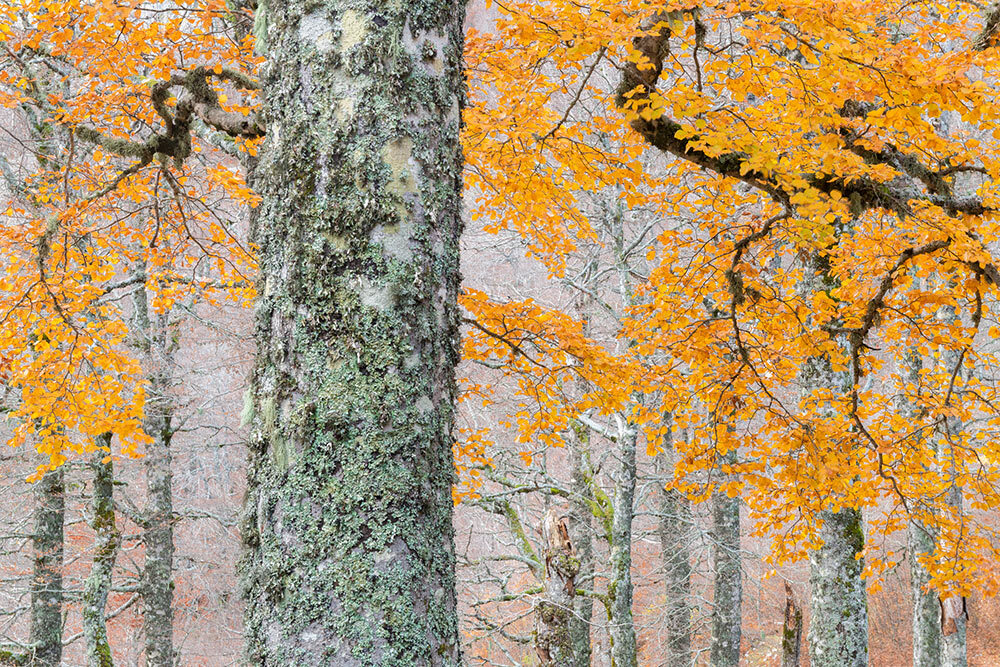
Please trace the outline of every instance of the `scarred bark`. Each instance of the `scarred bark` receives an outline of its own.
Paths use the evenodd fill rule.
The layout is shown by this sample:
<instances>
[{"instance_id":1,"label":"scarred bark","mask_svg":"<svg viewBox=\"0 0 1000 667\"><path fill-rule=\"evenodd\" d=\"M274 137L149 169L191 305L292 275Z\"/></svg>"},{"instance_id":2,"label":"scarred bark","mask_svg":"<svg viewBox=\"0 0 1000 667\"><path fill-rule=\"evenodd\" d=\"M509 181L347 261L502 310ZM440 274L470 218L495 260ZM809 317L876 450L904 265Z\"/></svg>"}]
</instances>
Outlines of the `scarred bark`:
<instances>
[{"instance_id":1,"label":"scarred bark","mask_svg":"<svg viewBox=\"0 0 1000 667\"><path fill-rule=\"evenodd\" d=\"M452 519L452 435L457 361L461 160L458 139L462 85L461 52L464 3L454 0L421 0L393 5L345 0L271 0L266 7L268 61L262 83L267 139L252 183L263 197L257 225L260 271L256 332L259 356L252 376L248 484L242 528L246 549L240 568L246 603L246 660L253 665L458 665L459 648L455 607Z\"/></svg>"}]
</instances>

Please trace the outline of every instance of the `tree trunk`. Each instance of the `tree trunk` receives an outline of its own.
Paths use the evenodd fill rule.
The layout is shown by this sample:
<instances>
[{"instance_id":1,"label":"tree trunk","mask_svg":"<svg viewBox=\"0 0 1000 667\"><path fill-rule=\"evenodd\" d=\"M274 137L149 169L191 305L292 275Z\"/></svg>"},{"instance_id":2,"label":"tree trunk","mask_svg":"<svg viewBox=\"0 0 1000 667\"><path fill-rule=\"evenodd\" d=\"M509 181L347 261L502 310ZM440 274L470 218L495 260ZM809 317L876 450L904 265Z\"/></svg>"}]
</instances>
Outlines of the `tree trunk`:
<instances>
[{"instance_id":1,"label":"tree trunk","mask_svg":"<svg viewBox=\"0 0 1000 667\"><path fill-rule=\"evenodd\" d=\"M62 467L46 473L37 484L35 489L36 503L34 514L34 533L32 539L34 559L34 573L31 589L31 618L29 642L32 646L33 656L30 664L40 667L59 667L62 659L62 628L64 520L65 513L64 476Z\"/></svg>"},{"instance_id":2,"label":"tree trunk","mask_svg":"<svg viewBox=\"0 0 1000 667\"><path fill-rule=\"evenodd\" d=\"M921 554L931 554L934 550L934 539L927 529L915 519L911 519L908 530L910 559L910 571L912 599L913 667L940 667L942 658L941 612L937 593L923 589L930 579L926 569L916 558Z\"/></svg>"},{"instance_id":3,"label":"tree trunk","mask_svg":"<svg viewBox=\"0 0 1000 667\"><path fill-rule=\"evenodd\" d=\"M589 430L576 422L572 428L570 443L571 477L571 489L574 497L571 501L569 515L569 535L575 550L578 566L575 585L579 588L593 589L594 550L593 545L593 513L587 502L592 496L590 480ZM589 667L591 663L591 631L594 603L593 598L586 595L574 596L573 605L574 612L569 620L570 641L573 648L574 664L578 667Z\"/></svg>"},{"instance_id":4,"label":"tree trunk","mask_svg":"<svg viewBox=\"0 0 1000 667\"><path fill-rule=\"evenodd\" d=\"M458 665L459 651L454 586L452 429L457 362L461 160L458 138L462 89L461 49L464 1L440 0L376 5L337 0L269 0L266 6L268 63L262 76L267 138L253 182L263 198L256 232L260 270L256 333L258 352L251 388L253 409L243 533L247 548L240 569L246 603L246 658L253 665Z\"/></svg>"},{"instance_id":5,"label":"tree trunk","mask_svg":"<svg viewBox=\"0 0 1000 667\"><path fill-rule=\"evenodd\" d=\"M674 667L690 667L693 660L691 645L691 537L693 522L690 502L681 492L665 488L660 492L659 533L663 563L666 598L663 623L666 627L667 639L665 664ZM672 462L668 459L674 455L671 443L665 443L665 452L657 458L661 483L665 486L672 480Z\"/></svg>"},{"instance_id":6,"label":"tree trunk","mask_svg":"<svg viewBox=\"0 0 1000 667\"><path fill-rule=\"evenodd\" d=\"M710 660L711 667L735 667L739 665L741 641L742 576L740 546L740 502L738 498L731 498L722 493L714 493L712 500L712 551L714 570L714 594L712 620L712 634ZM723 463L735 463L735 452L731 452L722 458Z\"/></svg>"},{"instance_id":7,"label":"tree trunk","mask_svg":"<svg viewBox=\"0 0 1000 667\"><path fill-rule=\"evenodd\" d=\"M112 573L121 538L117 529L113 500L113 465L108 452L98 449L93 454L89 465L94 475L90 525L95 533L94 554L90 572L84 584L82 618L86 650L87 667L113 667L105 620L105 613L108 596L112 581ZM109 449L111 442L110 433L100 437L98 444Z\"/></svg>"},{"instance_id":8,"label":"tree trunk","mask_svg":"<svg viewBox=\"0 0 1000 667\"><path fill-rule=\"evenodd\" d=\"M637 648L632 609L633 598L631 545L636 479L636 453L637 431L633 425L625 425L622 419L618 438L620 466L615 484L614 510L612 528L611 561L611 581L609 587L611 601L611 634L613 667L637 667Z\"/></svg>"},{"instance_id":9,"label":"tree trunk","mask_svg":"<svg viewBox=\"0 0 1000 667\"><path fill-rule=\"evenodd\" d=\"M575 667L577 663L570 632L570 620L573 614L576 585L575 580L579 570L579 563L569 533L568 517L561 517L553 507L545 515L542 526L544 563L544 592L536 611L539 623L536 633L536 648L542 667Z\"/></svg>"},{"instance_id":10,"label":"tree trunk","mask_svg":"<svg viewBox=\"0 0 1000 667\"><path fill-rule=\"evenodd\" d=\"M171 391L176 343L173 329L169 321L169 312L158 313L149 309L144 286L136 291L136 313L142 338L139 342L143 352L149 384L143 427L152 440L147 447L144 463L148 497L143 519L142 540L145 552L141 589L145 658L147 667L174 667L176 657L173 645L173 559L174 555L171 440L173 433L173 406Z\"/></svg>"},{"instance_id":11,"label":"tree trunk","mask_svg":"<svg viewBox=\"0 0 1000 667\"><path fill-rule=\"evenodd\" d=\"M861 512L854 509L844 509L837 512L825 510L819 514L823 524L818 534L825 544L810 555L811 615L808 636L810 647L810 664L814 667L863 667L867 665L867 602L865 585L861 577L863 562L857 557L863 549L864 541Z\"/></svg>"},{"instance_id":12,"label":"tree trunk","mask_svg":"<svg viewBox=\"0 0 1000 667\"><path fill-rule=\"evenodd\" d=\"M800 663L803 622L803 616L801 608L795 598L790 585L785 583L786 603L782 633L782 658L781 667L799 667Z\"/></svg>"}]
</instances>

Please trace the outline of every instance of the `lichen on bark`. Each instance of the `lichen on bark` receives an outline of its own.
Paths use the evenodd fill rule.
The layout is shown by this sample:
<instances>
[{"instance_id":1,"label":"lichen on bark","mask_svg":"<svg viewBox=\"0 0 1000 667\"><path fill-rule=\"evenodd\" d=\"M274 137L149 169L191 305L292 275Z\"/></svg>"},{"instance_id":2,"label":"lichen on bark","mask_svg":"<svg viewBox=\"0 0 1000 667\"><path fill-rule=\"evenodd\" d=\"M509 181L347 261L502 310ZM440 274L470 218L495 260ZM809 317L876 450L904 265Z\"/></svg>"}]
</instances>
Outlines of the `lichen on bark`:
<instances>
[{"instance_id":1,"label":"lichen on bark","mask_svg":"<svg viewBox=\"0 0 1000 667\"><path fill-rule=\"evenodd\" d=\"M252 181L263 198L256 227L261 275L256 330L258 357L253 376L248 490L242 523L246 551L240 566L246 609L246 660L255 665L458 665L451 515L454 367L457 360L461 157L458 143L464 3L450 0L382 4L342 0L268 0L268 63L263 74L267 139Z\"/></svg>"}]
</instances>

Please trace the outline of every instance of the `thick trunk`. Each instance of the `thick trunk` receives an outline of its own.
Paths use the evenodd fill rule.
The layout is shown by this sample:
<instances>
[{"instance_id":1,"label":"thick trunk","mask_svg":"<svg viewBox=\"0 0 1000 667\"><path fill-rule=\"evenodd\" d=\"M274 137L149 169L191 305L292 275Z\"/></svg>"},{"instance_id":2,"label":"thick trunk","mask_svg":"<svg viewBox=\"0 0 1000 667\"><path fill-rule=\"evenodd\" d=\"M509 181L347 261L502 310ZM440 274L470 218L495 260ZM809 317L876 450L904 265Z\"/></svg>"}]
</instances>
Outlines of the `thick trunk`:
<instances>
[{"instance_id":1,"label":"thick trunk","mask_svg":"<svg viewBox=\"0 0 1000 667\"><path fill-rule=\"evenodd\" d=\"M113 665L105 620L105 610L112 581L112 572L120 543L120 534L117 529L113 504L113 465L108 453L98 449L92 455L90 466L93 476L93 488L90 524L95 534L94 554L90 572L84 584L82 612L83 631L86 644L87 667L109 667ZM101 436L98 444L104 447L110 447L111 435Z\"/></svg>"},{"instance_id":2,"label":"thick trunk","mask_svg":"<svg viewBox=\"0 0 1000 667\"><path fill-rule=\"evenodd\" d=\"M714 667L734 667L739 664L741 639L742 578L740 548L740 502L738 498L731 498L722 493L715 493L712 499L712 553L714 569L714 590L710 663ZM731 452L723 457L723 463L735 462L735 452Z\"/></svg>"},{"instance_id":3,"label":"thick trunk","mask_svg":"<svg viewBox=\"0 0 1000 667\"><path fill-rule=\"evenodd\" d=\"M246 600L246 660L255 665L458 665L459 649L455 606L452 513L452 435L457 361L461 160L458 138L462 83L461 54L464 1L430 0L382 5L344 0L269 0L266 5L268 63L262 78L268 136L253 181L263 198L255 238L260 248L260 298L257 310L258 355L251 386L253 411L243 532L247 549L240 566Z\"/></svg>"},{"instance_id":4,"label":"thick trunk","mask_svg":"<svg viewBox=\"0 0 1000 667\"><path fill-rule=\"evenodd\" d=\"M666 596L663 622L667 635L665 664L678 667L690 667L693 660L691 641L691 541L693 524L690 501L681 493L673 489L664 488L661 492L658 529L662 555ZM668 445L665 452L657 457L661 482L666 486L673 478L671 459L674 455L672 448Z\"/></svg>"},{"instance_id":5,"label":"thick trunk","mask_svg":"<svg viewBox=\"0 0 1000 667\"><path fill-rule=\"evenodd\" d=\"M867 665L867 604L865 584L861 577L864 562L857 557L863 550L864 540L861 513L854 509L844 509L837 512L826 510L821 512L822 527L818 533L824 544L810 555L811 610L808 638L810 647L810 664L814 667L863 667Z\"/></svg>"},{"instance_id":6,"label":"thick trunk","mask_svg":"<svg viewBox=\"0 0 1000 667\"><path fill-rule=\"evenodd\" d=\"M62 657L62 628L64 519L65 514L64 473L61 468L46 473L37 484L35 489L36 503L34 514L34 531L32 539L34 559L34 570L31 591L31 620L29 641L33 651L33 658L29 663L38 667L59 667Z\"/></svg>"},{"instance_id":7,"label":"thick trunk","mask_svg":"<svg viewBox=\"0 0 1000 667\"><path fill-rule=\"evenodd\" d=\"M572 498L569 514L569 536L574 548L578 564L575 586L592 590L594 561L593 544L593 513L587 501L592 497L590 481L589 431L577 423L574 427L570 446ZM586 595L574 596L573 605L574 612L569 620L570 641L573 649L574 663L577 667L589 667L591 660L591 627L593 619L594 599Z\"/></svg>"},{"instance_id":8,"label":"thick trunk","mask_svg":"<svg viewBox=\"0 0 1000 667\"><path fill-rule=\"evenodd\" d=\"M610 598L611 596L611 634L613 667L637 667L637 648L632 609L633 596L631 544L636 480L636 451L637 431L632 425L619 427L618 450L621 461L615 485L614 510L612 526Z\"/></svg>"}]
</instances>

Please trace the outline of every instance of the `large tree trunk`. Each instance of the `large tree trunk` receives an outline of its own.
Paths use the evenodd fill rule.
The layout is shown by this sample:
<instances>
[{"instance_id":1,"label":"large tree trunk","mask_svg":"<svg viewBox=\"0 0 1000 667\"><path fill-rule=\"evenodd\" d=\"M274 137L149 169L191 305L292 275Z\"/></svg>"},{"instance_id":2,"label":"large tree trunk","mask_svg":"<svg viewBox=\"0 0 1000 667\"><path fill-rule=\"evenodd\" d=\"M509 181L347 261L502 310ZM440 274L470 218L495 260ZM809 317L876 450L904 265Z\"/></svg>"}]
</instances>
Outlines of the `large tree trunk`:
<instances>
[{"instance_id":1,"label":"large tree trunk","mask_svg":"<svg viewBox=\"0 0 1000 667\"><path fill-rule=\"evenodd\" d=\"M633 425L626 425L621 419L618 431L618 453L620 457L620 465L615 483L614 509L612 527L611 562L611 580L609 587L611 602L611 616L610 623L613 667L637 667L637 648L632 608L633 597L631 544L636 480L636 453L637 431Z\"/></svg>"},{"instance_id":2,"label":"large tree trunk","mask_svg":"<svg viewBox=\"0 0 1000 667\"><path fill-rule=\"evenodd\" d=\"M117 529L113 500L113 466L109 453L99 449L92 454L90 465L93 476L93 488L90 524L95 534L94 556L89 575L84 583L82 617L86 651L87 667L113 667L105 620L105 613L108 596L112 581L112 572L120 543L120 534ZM100 437L98 444L110 448L111 434Z\"/></svg>"},{"instance_id":3,"label":"large tree trunk","mask_svg":"<svg viewBox=\"0 0 1000 667\"><path fill-rule=\"evenodd\" d=\"M814 667L863 667L867 665L867 602L865 585L861 575L864 562L857 557L864 547L864 539L861 513L854 509L844 509L837 512L826 510L821 512L822 527L818 533L824 544L810 555L811 612L808 636L810 648L810 664Z\"/></svg>"},{"instance_id":4,"label":"large tree trunk","mask_svg":"<svg viewBox=\"0 0 1000 667\"><path fill-rule=\"evenodd\" d=\"M31 588L31 619L29 640L33 651L33 658L29 663L38 667L60 667L62 656L63 555L65 508L64 473L62 467L46 473L35 486L36 506L34 512L34 532L32 538L34 561L34 570Z\"/></svg>"},{"instance_id":5,"label":"large tree trunk","mask_svg":"<svg viewBox=\"0 0 1000 667\"><path fill-rule=\"evenodd\" d=\"M660 495L659 520L659 533L662 555L666 596L663 621L667 635L667 650L664 664L679 667L690 667L693 660L691 641L691 538L694 525L690 501L681 493L674 489L663 488ZM665 443L665 451L657 459L661 483L666 486L673 478L671 459L674 455L672 443Z\"/></svg>"},{"instance_id":6,"label":"large tree trunk","mask_svg":"<svg viewBox=\"0 0 1000 667\"><path fill-rule=\"evenodd\" d=\"M712 500L712 553L714 569L714 590L710 663L714 667L737 667L740 661L741 629L742 579L740 544L740 498L731 498L723 493L714 493ZM731 452L722 458L723 463L735 462L735 452Z\"/></svg>"},{"instance_id":7,"label":"large tree trunk","mask_svg":"<svg viewBox=\"0 0 1000 667\"><path fill-rule=\"evenodd\" d=\"M459 653L454 587L452 427L455 395L454 369L457 362L461 161L458 139L462 90L461 50L464 1L436 0L376 5L339 0L269 0L266 7L268 63L262 78L268 136L253 181L263 198L255 240L260 248L260 298L257 311L258 356L251 384L253 412L243 533L247 549L241 564L246 610L246 658L254 665L458 665Z\"/></svg>"}]
</instances>

